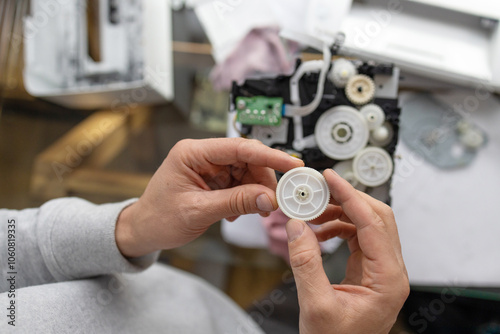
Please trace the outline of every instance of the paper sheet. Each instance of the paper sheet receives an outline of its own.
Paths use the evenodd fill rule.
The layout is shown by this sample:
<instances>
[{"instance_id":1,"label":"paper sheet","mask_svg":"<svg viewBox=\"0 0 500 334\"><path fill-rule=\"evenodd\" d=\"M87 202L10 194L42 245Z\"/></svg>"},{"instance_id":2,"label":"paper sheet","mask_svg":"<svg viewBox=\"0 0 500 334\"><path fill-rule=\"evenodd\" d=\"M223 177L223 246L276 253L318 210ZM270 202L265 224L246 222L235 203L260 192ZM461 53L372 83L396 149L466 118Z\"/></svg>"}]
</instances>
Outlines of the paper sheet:
<instances>
[{"instance_id":1,"label":"paper sheet","mask_svg":"<svg viewBox=\"0 0 500 334\"><path fill-rule=\"evenodd\" d=\"M500 98L494 95L484 100L485 90L455 91L435 96L450 106L457 106L469 113L472 121L488 133L489 141L486 147L482 148L471 165L463 169L449 170L441 170L422 160L400 141L396 154L403 158L396 162L395 175L393 179L392 204L398 224L404 257L412 284L425 285L459 285L467 287L478 286L500 287Z\"/></svg>"}]
</instances>

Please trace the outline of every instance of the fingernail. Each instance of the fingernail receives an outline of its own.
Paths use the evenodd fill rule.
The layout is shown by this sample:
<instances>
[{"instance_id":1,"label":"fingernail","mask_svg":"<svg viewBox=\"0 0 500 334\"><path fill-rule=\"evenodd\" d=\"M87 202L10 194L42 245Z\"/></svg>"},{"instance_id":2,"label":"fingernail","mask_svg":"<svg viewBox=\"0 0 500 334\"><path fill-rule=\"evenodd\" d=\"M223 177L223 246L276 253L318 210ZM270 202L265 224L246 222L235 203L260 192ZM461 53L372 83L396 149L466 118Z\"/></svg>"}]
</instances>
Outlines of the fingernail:
<instances>
[{"instance_id":1,"label":"fingernail","mask_svg":"<svg viewBox=\"0 0 500 334\"><path fill-rule=\"evenodd\" d=\"M261 195L257 197L256 202L257 208L262 211L267 212L275 211L272 203L268 196L265 194L261 194Z\"/></svg>"},{"instance_id":2,"label":"fingernail","mask_svg":"<svg viewBox=\"0 0 500 334\"><path fill-rule=\"evenodd\" d=\"M334 175L338 175L338 174L335 170L331 169L329 169Z\"/></svg>"},{"instance_id":3,"label":"fingernail","mask_svg":"<svg viewBox=\"0 0 500 334\"><path fill-rule=\"evenodd\" d=\"M286 225L286 229L288 237L289 242L291 242L297 239L303 233L304 229L304 225L305 224L300 221L292 219Z\"/></svg>"},{"instance_id":4,"label":"fingernail","mask_svg":"<svg viewBox=\"0 0 500 334\"><path fill-rule=\"evenodd\" d=\"M303 162L303 160L291 155L290 156L293 160Z\"/></svg>"}]
</instances>

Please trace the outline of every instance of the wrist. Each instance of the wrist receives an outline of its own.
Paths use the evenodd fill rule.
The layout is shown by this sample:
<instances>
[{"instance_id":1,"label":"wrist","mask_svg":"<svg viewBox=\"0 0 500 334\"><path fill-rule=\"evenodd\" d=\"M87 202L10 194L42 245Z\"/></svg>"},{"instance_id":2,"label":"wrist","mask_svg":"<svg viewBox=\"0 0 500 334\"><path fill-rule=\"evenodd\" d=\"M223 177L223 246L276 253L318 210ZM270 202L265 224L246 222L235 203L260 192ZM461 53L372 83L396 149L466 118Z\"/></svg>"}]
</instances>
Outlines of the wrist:
<instances>
[{"instance_id":1,"label":"wrist","mask_svg":"<svg viewBox=\"0 0 500 334\"><path fill-rule=\"evenodd\" d=\"M151 244L145 241L142 235L141 230L137 225L141 225L140 219L140 215L137 214L140 203L136 202L123 209L119 216L116 224L115 233L116 244L122 255L128 258L135 258L144 256L157 250L151 247Z\"/></svg>"}]
</instances>

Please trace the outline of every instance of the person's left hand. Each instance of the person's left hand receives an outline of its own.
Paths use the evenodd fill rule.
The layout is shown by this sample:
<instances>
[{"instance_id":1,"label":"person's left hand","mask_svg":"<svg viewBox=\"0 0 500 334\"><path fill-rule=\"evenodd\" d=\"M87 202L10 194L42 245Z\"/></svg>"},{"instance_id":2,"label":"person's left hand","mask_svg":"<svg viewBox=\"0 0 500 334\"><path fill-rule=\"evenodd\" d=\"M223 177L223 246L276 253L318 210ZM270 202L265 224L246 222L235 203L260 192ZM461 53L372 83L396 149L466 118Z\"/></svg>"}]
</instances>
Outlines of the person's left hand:
<instances>
[{"instance_id":1,"label":"person's left hand","mask_svg":"<svg viewBox=\"0 0 500 334\"><path fill-rule=\"evenodd\" d=\"M169 249L181 246L195 239L207 230L209 226L223 218L233 220L242 214L259 213L264 216L278 208L275 192L277 183L274 170L284 172L303 165L302 161L291 157L287 153L270 148L258 141L239 138L226 139L184 140L175 145L149 183L144 193L138 201L122 211L117 223L116 234L117 244L122 254L128 257L138 257L162 249Z\"/></svg>"}]
</instances>

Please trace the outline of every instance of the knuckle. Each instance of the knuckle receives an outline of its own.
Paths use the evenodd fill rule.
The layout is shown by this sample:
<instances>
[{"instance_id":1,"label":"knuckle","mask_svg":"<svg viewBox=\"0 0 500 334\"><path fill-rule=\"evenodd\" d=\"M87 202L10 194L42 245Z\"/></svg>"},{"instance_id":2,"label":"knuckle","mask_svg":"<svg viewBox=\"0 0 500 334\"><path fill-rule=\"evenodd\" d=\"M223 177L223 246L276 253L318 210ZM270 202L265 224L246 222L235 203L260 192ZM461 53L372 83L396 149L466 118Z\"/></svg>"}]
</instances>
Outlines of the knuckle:
<instances>
[{"instance_id":1,"label":"knuckle","mask_svg":"<svg viewBox=\"0 0 500 334\"><path fill-rule=\"evenodd\" d=\"M233 195L230 201L229 200L230 207L230 211L233 215L237 215L246 214L250 213L251 209L245 199L245 195L243 191L242 190L238 190L233 193Z\"/></svg>"},{"instance_id":2,"label":"knuckle","mask_svg":"<svg viewBox=\"0 0 500 334\"><path fill-rule=\"evenodd\" d=\"M308 270L315 265L315 258L319 255L317 251L318 250L308 249L306 250L302 250L302 251L290 254L290 264L293 268L297 269Z\"/></svg>"},{"instance_id":3,"label":"knuckle","mask_svg":"<svg viewBox=\"0 0 500 334\"><path fill-rule=\"evenodd\" d=\"M263 149L263 147L266 148L268 147L262 144L262 142L256 139L249 139L244 142L245 145L243 146L250 152L254 153L258 151Z\"/></svg>"},{"instance_id":4,"label":"knuckle","mask_svg":"<svg viewBox=\"0 0 500 334\"><path fill-rule=\"evenodd\" d=\"M247 142L250 142L248 143L255 146L259 146L259 148L262 144L262 142L256 139L251 139Z\"/></svg>"},{"instance_id":5,"label":"knuckle","mask_svg":"<svg viewBox=\"0 0 500 334\"><path fill-rule=\"evenodd\" d=\"M410 293L410 286L409 281L407 277L406 276L402 285L401 292L401 296L403 300L403 302L407 299Z\"/></svg>"},{"instance_id":6,"label":"knuckle","mask_svg":"<svg viewBox=\"0 0 500 334\"><path fill-rule=\"evenodd\" d=\"M394 219L394 213L391 207L384 203L383 211L385 215L389 218Z\"/></svg>"},{"instance_id":7,"label":"knuckle","mask_svg":"<svg viewBox=\"0 0 500 334\"><path fill-rule=\"evenodd\" d=\"M386 228L385 222L384 221L380 216L376 215L372 223L374 227L381 230L385 230Z\"/></svg>"},{"instance_id":8,"label":"knuckle","mask_svg":"<svg viewBox=\"0 0 500 334\"><path fill-rule=\"evenodd\" d=\"M182 151L191 146L192 146L195 140L191 139L182 139L176 143L172 149L172 151L176 151L178 150L182 152Z\"/></svg>"},{"instance_id":9,"label":"knuckle","mask_svg":"<svg viewBox=\"0 0 500 334\"><path fill-rule=\"evenodd\" d=\"M409 280L404 271L400 268L392 270L388 277L389 281L393 282L391 291L390 295L392 295L395 301L401 302L402 305L409 295L410 291L410 287Z\"/></svg>"}]
</instances>

